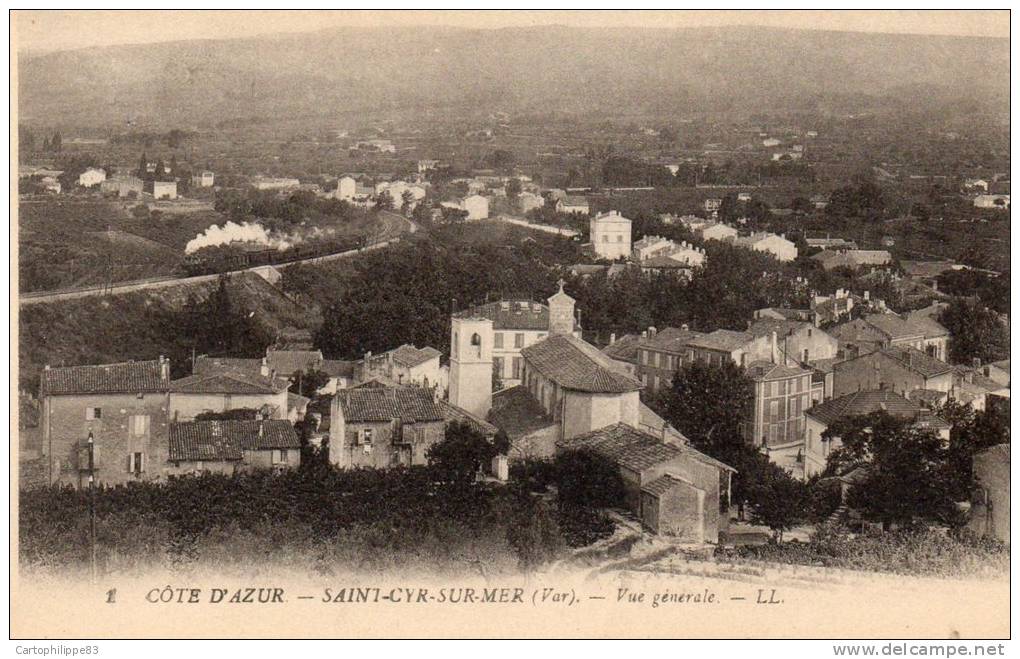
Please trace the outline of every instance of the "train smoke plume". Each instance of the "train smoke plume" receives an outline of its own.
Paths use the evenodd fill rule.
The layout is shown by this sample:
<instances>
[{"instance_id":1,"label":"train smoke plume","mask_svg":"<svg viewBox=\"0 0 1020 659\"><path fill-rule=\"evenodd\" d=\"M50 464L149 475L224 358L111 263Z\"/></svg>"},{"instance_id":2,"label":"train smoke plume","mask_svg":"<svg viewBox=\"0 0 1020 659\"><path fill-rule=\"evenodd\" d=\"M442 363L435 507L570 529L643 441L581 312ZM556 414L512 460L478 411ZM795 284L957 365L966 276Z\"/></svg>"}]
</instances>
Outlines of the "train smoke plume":
<instances>
[{"instance_id":1,"label":"train smoke plume","mask_svg":"<svg viewBox=\"0 0 1020 659\"><path fill-rule=\"evenodd\" d=\"M187 243L184 253L189 254L204 247L224 245L236 242L259 244L271 248L283 250L288 249L301 240L288 236L281 236L270 231L258 223L246 222L239 224L229 220L224 226L212 225L203 232Z\"/></svg>"}]
</instances>

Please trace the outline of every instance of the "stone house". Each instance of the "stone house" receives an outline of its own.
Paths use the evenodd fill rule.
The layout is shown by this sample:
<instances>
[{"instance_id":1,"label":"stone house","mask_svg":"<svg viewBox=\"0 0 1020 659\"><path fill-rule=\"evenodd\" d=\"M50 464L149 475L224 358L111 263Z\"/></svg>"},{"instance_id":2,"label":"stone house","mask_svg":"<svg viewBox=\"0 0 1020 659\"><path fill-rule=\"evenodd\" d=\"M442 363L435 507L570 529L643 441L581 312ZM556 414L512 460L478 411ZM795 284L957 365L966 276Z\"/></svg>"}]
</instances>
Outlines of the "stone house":
<instances>
[{"instance_id":1,"label":"stone house","mask_svg":"<svg viewBox=\"0 0 1020 659\"><path fill-rule=\"evenodd\" d=\"M926 390L948 393L952 391L954 380L954 373L951 366L911 346L891 346L834 364L833 395L837 397L863 390L875 390L885 387L904 396L916 390Z\"/></svg>"},{"instance_id":2,"label":"stone house","mask_svg":"<svg viewBox=\"0 0 1020 659\"><path fill-rule=\"evenodd\" d=\"M86 438L91 434L94 440L94 466L97 483L116 484L136 480L150 480L162 477L167 461L167 436L169 420L169 361L161 357L157 360L68 367L45 367L40 378L41 426L41 447L48 483L70 484L79 487L88 483Z\"/></svg>"},{"instance_id":3,"label":"stone house","mask_svg":"<svg viewBox=\"0 0 1020 659\"><path fill-rule=\"evenodd\" d=\"M721 241L734 239L738 236L738 232L735 228L723 223L707 223L694 232L704 241L711 240L717 240Z\"/></svg>"},{"instance_id":4,"label":"stone house","mask_svg":"<svg viewBox=\"0 0 1020 659\"><path fill-rule=\"evenodd\" d=\"M175 421L190 421L203 412L223 412L240 409L254 409L264 418L278 419L286 418L288 411L288 401L287 397L289 384L286 379L271 376L257 375L235 371L227 371L193 375L171 382L169 400L170 418Z\"/></svg>"},{"instance_id":5,"label":"stone house","mask_svg":"<svg viewBox=\"0 0 1020 659\"><path fill-rule=\"evenodd\" d=\"M463 199L461 206L468 214L466 219L471 220L476 220L487 219L489 216L489 201L485 196L477 195L471 195Z\"/></svg>"},{"instance_id":6,"label":"stone house","mask_svg":"<svg viewBox=\"0 0 1020 659\"><path fill-rule=\"evenodd\" d=\"M753 233L748 236L735 238L733 244L736 246L770 254L781 262L787 262L795 260L798 254L797 246L791 241L787 240L785 236L768 233Z\"/></svg>"},{"instance_id":7,"label":"stone house","mask_svg":"<svg viewBox=\"0 0 1020 659\"><path fill-rule=\"evenodd\" d=\"M80 174L78 180L78 185L88 188L101 184L107 177L106 173L103 169L90 167Z\"/></svg>"},{"instance_id":8,"label":"stone house","mask_svg":"<svg viewBox=\"0 0 1020 659\"><path fill-rule=\"evenodd\" d=\"M446 417L443 410L436 401L431 390L415 386L382 387L360 387L338 391L331 404L330 439L329 451L331 463L340 467L371 467L380 468L427 464L426 453L431 446L444 438Z\"/></svg>"},{"instance_id":9,"label":"stone house","mask_svg":"<svg viewBox=\"0 0 1020 659\"><path fill-rule=\"evenodd\" d=\"M654 533L672 536L692 543L717 542L720 528L727 520L721 511L729 497L722 498L722 485L724 477L728 489L729 476L736 470L686 445L665 444L661 439L624 423L617 423L570 438L557 441L557 451L587 450L615 464L618 468L624 485L625 505Z\"/></svg>"},{"instance_id":10,"label":"stone house","mask_svg":"<svg viewBox=\"0 0 1020 659\"><path fill-rule=\"evenodd\" d=\"M144 184L143 180L135 176L129 175L116 175L101 182L99 187L104 194L115 194L119 197L126 197L133 193L137 196L141 195L144 190Z\"/></svg>"},{"instance_id":11,"label":"stone house","mask_svg":"<svg viewBox=\"0 0 1020 659\"><path fill-rule=\"evenodd\" d=\"M226 421L204 421L174 422L170 423L168 459L171 473L182 474L205 472L230 474L247 470L296 468L300 466L301 450L300 440L292 424L285 420L230 420Z\"/></svg>"}]
</instances>

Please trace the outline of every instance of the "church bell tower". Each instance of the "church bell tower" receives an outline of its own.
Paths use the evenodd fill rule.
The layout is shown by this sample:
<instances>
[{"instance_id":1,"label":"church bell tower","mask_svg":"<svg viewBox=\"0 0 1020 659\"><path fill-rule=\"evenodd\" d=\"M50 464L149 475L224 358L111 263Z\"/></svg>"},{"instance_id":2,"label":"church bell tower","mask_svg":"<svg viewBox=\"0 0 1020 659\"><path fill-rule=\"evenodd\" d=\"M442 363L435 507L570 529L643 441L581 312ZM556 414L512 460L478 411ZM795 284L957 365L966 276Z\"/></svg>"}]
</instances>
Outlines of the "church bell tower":
<instances>
[{"instance_id":1,"label":"church bell tower","mask_svg":"<svg viewBox=\"0 0 1020 659\"><path fill-rule=\"evenodd\" d=\"M449 380L449 402L454 405L484 419L490 410L492 403L492 386L494 333L492 320L480 317L460 317L454 316L451 320L450 367Z\"/></svg>"}]
</instances>

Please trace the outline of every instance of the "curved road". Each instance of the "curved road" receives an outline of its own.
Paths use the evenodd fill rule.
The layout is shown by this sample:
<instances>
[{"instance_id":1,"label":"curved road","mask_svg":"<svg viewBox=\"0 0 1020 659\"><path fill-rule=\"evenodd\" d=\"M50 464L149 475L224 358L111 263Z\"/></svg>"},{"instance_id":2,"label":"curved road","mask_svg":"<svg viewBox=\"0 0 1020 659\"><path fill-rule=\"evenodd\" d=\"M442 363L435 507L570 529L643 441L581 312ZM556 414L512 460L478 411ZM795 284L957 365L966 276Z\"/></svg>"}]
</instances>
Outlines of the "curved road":
<instances>
[{"instance_id":1,"label":"curved road","mask_svg":"<svg viewBox=\"0 0 1020 659\"><path fill-rule=\"evenodd\" d=\"M383 248L400 241L401 234L417 232L418 226L411 220L395 213L384 210L381 214L398 221L393 222L380 233L372 244L362 248L274 265L264 265L222 273L184 277L159 277L113 283L108 285L26 293L19 294L19 305L25 305L104 295L111 295L183 285L216 281L223 274L233 274L243 272L256 272L267 267L279 269L302 263L319 263L348 258L364 252Z\"/></svg>"}]
</instances>

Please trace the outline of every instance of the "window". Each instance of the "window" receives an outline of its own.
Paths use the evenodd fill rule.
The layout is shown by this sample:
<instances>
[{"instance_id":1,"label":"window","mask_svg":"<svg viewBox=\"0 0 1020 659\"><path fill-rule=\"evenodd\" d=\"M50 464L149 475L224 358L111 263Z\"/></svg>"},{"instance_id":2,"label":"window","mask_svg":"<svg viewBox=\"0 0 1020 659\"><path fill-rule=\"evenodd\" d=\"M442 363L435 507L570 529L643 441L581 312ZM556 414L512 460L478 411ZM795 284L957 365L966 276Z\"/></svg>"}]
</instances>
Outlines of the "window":
<instances>
[{"instance_id":1,"label":"window","mask_svg":"<svg viewBox=\"0 0 1020 659\"><path fill-rule=\"evenodd\" d=\"M618 235L617 236L617 241L618 243L622 243L623 242L623 238L622 234Z\"/></svg>"},{"instance_id":2,"label":"window","mask_svg":"<svg viewBox=\"0 0 1020 659\"><path fill-rule=\"evenodd\" d=\"M132 436L137 437L143 437L148 434L149 426L149 415L133 415L129 417L129 431Z\"/></svg>"},{"instance_id":3,"label":"window","mask_svg":"<svg viewBox=\"0 0 1020 659\"><path fill-rule=\"evenodd\" d=\"M369 428L363 429L363 436L362 440L365 445L371 445L373 436L373 429Z\"/></svg>"},{"instance_id":4,"label":"window","mask_svg":"<svg viewBox=\"0 0 1020 659\"><path fill-rule=\"evenodd\" d=\"M603 235L603 241L604 243L608 243L609 241L609 236L607 235Z\"/></svg>"},{"instance_id":5,"label":"window","mask_svg":"<svg viewBox=\"0 0 1020 659\"><path fill-rule=\"evenodd\" d=\"M803 362L808 362L809 360L809 349L805 348L803 351Z\"/></svg>"},{"instance_id":6,"label":"window","mask_svg":"<svg viewBox=\"0 0 1020 659\"><path fill-rule=\"evenodd\" d=\"M97 407L88 407L85 411L86 416L86 420L97 420L101 419L101 408Z\"/></svg>"},{"instance_id":7,"label":"window","mask_svg":"<svg viewBox=\"0 0 1020 659\"><path fill-rule=\"evenodd\" d=\"M453 352L452 356L456 358L458 354L458 350L459 342L458 333L455 331L453 334L453 343L452 352Z\"/></svg>"},{"instance_id":8,"label":"window","mask_svg":"<svg viewBox=\"0 0 1020 659\"><path fill-rule=\"evenodd\" d=\"M471 345L474 346L481 346L481 338L479 334L478 333L474 333L471 338Z\"/></svg>"},{"instance_id":9,"label":"window","mask_svg":"<svg viewBox=\"0 0 1020 659\"><path fill-rule=\"evenodd\" d=\"M499 349L503 348L503 333L497 331L494 335L494 348Z\"/></svg>"},{"instance_id":10,"label":"window","mask_svg":"<svg viewBox=\"0 0 1020 659\"><path fill-rule=\"evenodd\" d=\"M145 472L145 463L144 454L141 452L134 452L128 454L128 472L134 474L139 474Z\"/></svg>"},{"instance_id":11,"label":"window","mask_svg":"<svg viewBox=\"0 0 1020 659\"><path fill-rule=\"evenodd\" d=\"M524 333L516 333L514 337L514 348L524 348Z\"/></svg>"},{"instance_id":12,"label":"window","mask_svg":"<svg viewBox=\"0 0 1020 659\"><path fill-rule=\"evenodd\" d=\"M273 464L287 464L289 456L289 453L287 449L283 449L279 450L273 450L272 460Z\"/></svg>"},{"instance_id":13,"label":"window","mask_svg":"<svg viewBox=\"0 0 1020 659\"><path fill-rule=\"evenodd\" d=\"M515 379L519 379L521 376L522 359L519 357L513 357L512 361L513 377Z\"/></svg>"},{"instance_id":14,"label":"window","mask_svg":"<svg viewBox=\"0 0 1020 659\"><path fill-rule=\"evenodd\" d=\"M779 412L779 403L776 399L769 402L769 421L774 422L778 418Z\"/></svg>"},{"instance_id":15,"label":"window","mask_svg":"<svg viewBox=\"0 0 1020 659\"><path fill-rule=\"evenodd\" d=\"M500 377L504 377L504 358L500 357L494 357L493 364L494 372Z\"/></svg>"}]
</instances>

